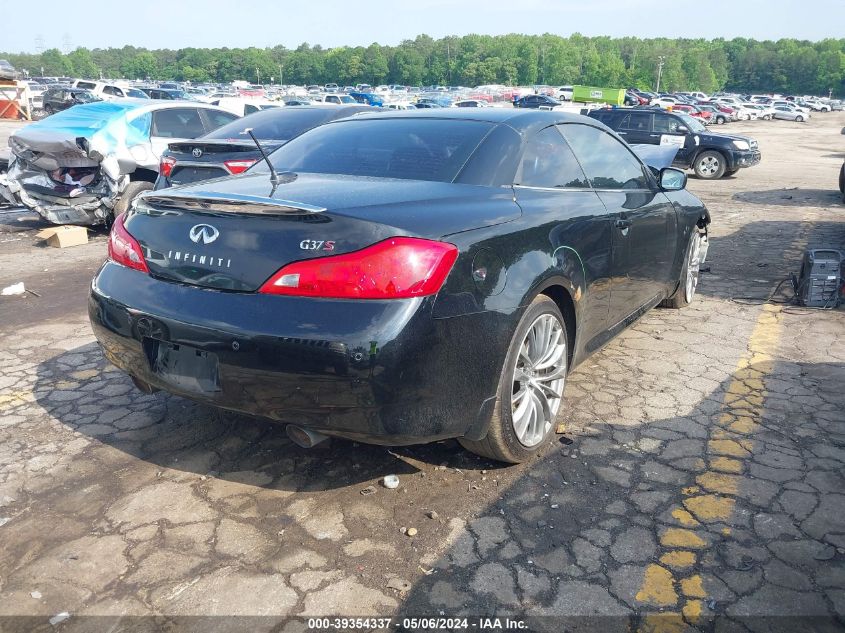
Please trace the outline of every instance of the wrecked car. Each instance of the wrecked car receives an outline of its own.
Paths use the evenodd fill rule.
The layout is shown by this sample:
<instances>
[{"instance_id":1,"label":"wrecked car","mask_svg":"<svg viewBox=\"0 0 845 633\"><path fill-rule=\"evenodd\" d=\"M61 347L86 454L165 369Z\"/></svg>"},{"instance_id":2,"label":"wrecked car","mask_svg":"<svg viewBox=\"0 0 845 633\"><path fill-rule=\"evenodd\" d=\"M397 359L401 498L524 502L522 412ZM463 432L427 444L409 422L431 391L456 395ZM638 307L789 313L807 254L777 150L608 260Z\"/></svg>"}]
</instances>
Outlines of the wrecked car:
<instances>
[{"instance_id":1,"label":"wrecked car","mask_svg":"<svg viewBox=\"0 0 845 633\"><path fill-rule=\"evenodd\" d=\"M161 154L170 142L197 138L239 117L216 107L196 102L171 102L126 99L78 105L20 129L9 138L11 156L7 173L0 176L0 199L30 208L52 223L85 225L110 224L114 217L128 209L131 201L141 193L152 189L157 178Z\"/></svg>"}]
</instances>

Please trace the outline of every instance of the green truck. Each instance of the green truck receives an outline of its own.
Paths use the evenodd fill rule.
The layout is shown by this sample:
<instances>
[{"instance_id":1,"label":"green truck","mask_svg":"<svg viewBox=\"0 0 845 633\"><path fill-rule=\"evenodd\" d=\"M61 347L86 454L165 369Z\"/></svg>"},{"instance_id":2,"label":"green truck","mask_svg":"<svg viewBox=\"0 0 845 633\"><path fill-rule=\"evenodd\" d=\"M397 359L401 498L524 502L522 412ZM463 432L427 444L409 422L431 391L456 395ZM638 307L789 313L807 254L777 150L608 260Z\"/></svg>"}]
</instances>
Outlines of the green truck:
<instances>
[{"instance_id":1,"label":"green truck","mask_svg":"<svg viewBox=\"0 0 845 633\"><path fill-rule=\"evenodd\" d=\"M625 89L617 89L575 85L573 88L572 102L593 103L600 102L620 106L624 104L625 94Z\"/></svg>"}]
</instances>

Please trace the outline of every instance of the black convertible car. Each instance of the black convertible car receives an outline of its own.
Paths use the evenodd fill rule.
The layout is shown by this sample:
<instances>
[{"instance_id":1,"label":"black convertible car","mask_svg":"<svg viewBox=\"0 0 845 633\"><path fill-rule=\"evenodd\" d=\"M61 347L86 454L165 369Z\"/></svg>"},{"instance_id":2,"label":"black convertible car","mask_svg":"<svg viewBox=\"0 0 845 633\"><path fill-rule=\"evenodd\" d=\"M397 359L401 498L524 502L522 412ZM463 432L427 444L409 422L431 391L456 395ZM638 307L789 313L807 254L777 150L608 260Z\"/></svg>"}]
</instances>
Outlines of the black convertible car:
<instances>
[{"instance_id":1,"label":"black convertible car","mask_svg":"<svg viewBox=\"0 0 845 633\"><path fill-rule=\"evenodd\" d=\"M263 162L241 175L144 195L112 228L108 259L92 282L88 309L95 333L110 361L131 375L142 390L162 389L213 405L286 422L291 437L305 446L331 435L384 444L409 444L456 437L473 452L512 463L527 459L552 435L568 371L656 304L682 308L692 300L706 243L707 209L686 190L683 171L645 167L629 147L599 122L573 114L490 108L368 114L326 124L305 133L270 155L273 171Z\"/></svg>"}]
</instances>

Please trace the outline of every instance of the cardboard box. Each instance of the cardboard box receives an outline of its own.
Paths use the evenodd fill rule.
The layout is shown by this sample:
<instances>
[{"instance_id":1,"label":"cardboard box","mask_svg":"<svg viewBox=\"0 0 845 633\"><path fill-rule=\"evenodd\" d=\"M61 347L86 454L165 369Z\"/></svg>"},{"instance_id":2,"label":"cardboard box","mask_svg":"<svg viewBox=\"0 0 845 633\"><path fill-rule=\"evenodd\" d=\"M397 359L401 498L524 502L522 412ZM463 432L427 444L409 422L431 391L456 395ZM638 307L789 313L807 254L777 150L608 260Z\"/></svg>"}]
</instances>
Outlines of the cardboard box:
<instances>
[{"instance_id":1,"label":"cardboard box","mask_svg":"<svg viewBox=\"0 0 845 633\"><path fill-rule=\"evenodd\" d=\"M88 243L87 228L80 226L66 226L51 227L43 230L36 234L37 238L44 240L51 246L60 248L64 248Z\"/></svg>"}]
</instances>

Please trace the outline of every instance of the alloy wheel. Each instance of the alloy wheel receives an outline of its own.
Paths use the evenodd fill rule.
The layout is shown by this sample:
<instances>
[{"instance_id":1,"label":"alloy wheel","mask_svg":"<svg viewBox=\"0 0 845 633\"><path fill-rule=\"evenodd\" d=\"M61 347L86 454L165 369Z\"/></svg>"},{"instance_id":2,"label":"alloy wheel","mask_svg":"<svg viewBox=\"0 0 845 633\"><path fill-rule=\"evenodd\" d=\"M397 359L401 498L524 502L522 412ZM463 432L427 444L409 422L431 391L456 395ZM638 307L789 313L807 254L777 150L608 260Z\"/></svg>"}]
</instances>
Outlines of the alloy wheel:
<instances>
[{"instance_id":1,"label":"alloy wheel","mask_svg":"<svg viewBox=\"0 0 845 633\"><path fill-rule=\"evenodd\" d=\"M537 445L547 436L561 403L567 366L566 334L562 323L554 314L542 314L531 324L520 346L519 356L513 374L512 387L512 421L515 434L520 443L529 448Z\"/></svg>"},{"instance_id":2,"label":"alloy wheel","mask_svg":"<svg viewBox=\"0 0 845 633\"><path fill-rule=\"evenodd\" d=\"M699 163L699 168L702 174L708 176L712 176L718 172L720 165L719 160L713 156L705 156Z\"/></svg>"},{"instance_id":3,"label":"alloy wheel","mask_svg":"<svg viewBox=\"0 0 845 633\"><path fill-rule=\"evenodd\" d=\"M699 275L701 243L701 235L695 230L689 250L687 265L687 274L685 282L684 297L687 304L691 303L697 288Z\"/></svg>"}]
</instances>

